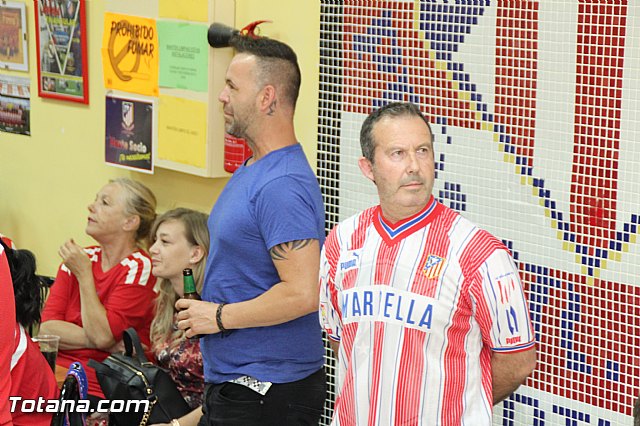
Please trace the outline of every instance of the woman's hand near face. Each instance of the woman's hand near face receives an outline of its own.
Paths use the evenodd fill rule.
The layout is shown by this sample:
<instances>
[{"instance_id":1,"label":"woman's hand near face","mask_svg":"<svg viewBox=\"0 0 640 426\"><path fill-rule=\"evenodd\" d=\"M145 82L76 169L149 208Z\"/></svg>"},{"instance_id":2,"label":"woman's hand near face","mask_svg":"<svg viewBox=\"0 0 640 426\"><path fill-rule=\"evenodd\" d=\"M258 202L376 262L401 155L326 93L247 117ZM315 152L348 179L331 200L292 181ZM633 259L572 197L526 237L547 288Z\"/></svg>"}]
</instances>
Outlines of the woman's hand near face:
<instances>
[{"instance_id":1,"label":"woman's hand near face","mask_svg":"<svg viewBox=\"0 0 640 426\"><path fill-rule=\"evenodd\" d=\"M89 345L104 351L109 351L117 342L114 340L107 315L107 311L99 298L96 292L91 261L83 248L70 239L63 244L58 251L63 263L76 278L78 283L80 295L82 326Z\"/></svg>"},{"instance_id":2,"label":"woman's hand near face","mask_svg":"<svg viewBox=\"0 0 640 426\"><path fill-rule=\"evenodd\" d=\"M61 245L58 252L65 266L69 269L71 273L77 277L79 282L84 282L81 278L92 274L91 262L87 254L82 247L77 244L72 238Z\"/></svg>"}]
</instances>

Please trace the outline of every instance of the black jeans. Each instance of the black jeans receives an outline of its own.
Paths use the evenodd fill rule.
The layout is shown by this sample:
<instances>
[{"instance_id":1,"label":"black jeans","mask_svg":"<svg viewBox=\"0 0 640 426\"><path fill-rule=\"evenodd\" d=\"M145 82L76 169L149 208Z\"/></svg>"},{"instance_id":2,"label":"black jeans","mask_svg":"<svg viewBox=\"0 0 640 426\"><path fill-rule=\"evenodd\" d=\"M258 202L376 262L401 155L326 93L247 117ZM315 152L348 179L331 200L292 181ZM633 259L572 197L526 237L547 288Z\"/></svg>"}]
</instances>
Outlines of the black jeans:
<instances>
[{"instance_id":1,"label":"black jeans","mask_svg":"<svg viewBox=\"0 0 640 426\"><path fill-rule=\"evenodd\" d=\"M317 425L323 411L326 394L326 376L323 368L315 373L301 380L295 382L279 384L273 384L264 396L244 386L234 383L210 384L206 385L203 407L204 414L197 426L292 426Z\"/></svg>"}]
</instances>

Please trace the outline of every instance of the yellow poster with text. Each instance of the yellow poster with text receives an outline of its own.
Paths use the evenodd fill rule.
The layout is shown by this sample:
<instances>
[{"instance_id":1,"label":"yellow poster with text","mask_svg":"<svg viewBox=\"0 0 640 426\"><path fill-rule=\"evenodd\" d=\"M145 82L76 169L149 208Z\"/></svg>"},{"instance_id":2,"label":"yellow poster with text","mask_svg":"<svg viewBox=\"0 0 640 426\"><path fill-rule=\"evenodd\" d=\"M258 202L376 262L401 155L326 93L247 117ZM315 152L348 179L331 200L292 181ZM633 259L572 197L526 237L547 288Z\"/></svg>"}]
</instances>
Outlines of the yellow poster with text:
<instances>
[{"instance_id":1,"label":"yellow poster with text","mask_svg":"<svg viewBox=\"0 0 640 426\"><path fill-rule=\"evenodd\" d=\"M182 0L178 1L174 0L159 0L159 16L165 18L169 18L189 21L204 22L208 22L208 6L209 0Z\"/></svg>"},{"instance_id":2,"label":"yellow poster with text","mask_svg":"<svg viewBox=\"0 0 640 426\"><path fill-rule=\"evenodd\" d=\"M102 49L102 57L105 88L151 96L159 96L158 83L159 64L158 51L158 39L155 20L133 16L110 13L105 13Z\"/></svg>"},{"instance_id":3,"label":"yellow poster with text","mask_svg":"<svg viewBox=\"0 0 640 426\"><path fill-rule=\"evenodd\" d=\"M207 104L203 102L193 101L175 97L163 95L159 99L158 159L160 159L202 168L206 167L206 136Z\"/></svg>"}]
</instances>

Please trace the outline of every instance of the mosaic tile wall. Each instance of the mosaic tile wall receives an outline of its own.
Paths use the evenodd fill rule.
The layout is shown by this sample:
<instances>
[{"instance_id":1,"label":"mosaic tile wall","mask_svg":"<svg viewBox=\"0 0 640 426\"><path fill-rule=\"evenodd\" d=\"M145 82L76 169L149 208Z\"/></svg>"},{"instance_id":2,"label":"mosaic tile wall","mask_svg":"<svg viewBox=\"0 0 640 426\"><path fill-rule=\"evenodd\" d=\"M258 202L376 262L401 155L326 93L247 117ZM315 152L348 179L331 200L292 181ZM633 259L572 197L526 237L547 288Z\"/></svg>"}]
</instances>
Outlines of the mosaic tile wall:
<instances>
[{"instance_id":1,"label":"mosaic tile wall","mask_svg":"<svg viewBox=\"0 0 640 426\"><path fill-rule=\"evenodd\" d=\"M378 202L374 186L362 176L356 164L360 153L358 137L361 124L369 111L390 101L410 101L419 105L432 124L435 135L436 167L435 197L506 242L516 258L528 295L538 343L539 361L536 371L512 397L495 407L495 425L632 425L632 406L640 391L640 248L637 241L640 209L640 4L619 0L484 1L480 0L387 1L321 0L320 93L318 124L318 171L327 207L328 226ZM323 422L328 425L332 410L329 402ZM335 375L330 357L326 360L330 373Z\"/></svg>"}]
</instances>

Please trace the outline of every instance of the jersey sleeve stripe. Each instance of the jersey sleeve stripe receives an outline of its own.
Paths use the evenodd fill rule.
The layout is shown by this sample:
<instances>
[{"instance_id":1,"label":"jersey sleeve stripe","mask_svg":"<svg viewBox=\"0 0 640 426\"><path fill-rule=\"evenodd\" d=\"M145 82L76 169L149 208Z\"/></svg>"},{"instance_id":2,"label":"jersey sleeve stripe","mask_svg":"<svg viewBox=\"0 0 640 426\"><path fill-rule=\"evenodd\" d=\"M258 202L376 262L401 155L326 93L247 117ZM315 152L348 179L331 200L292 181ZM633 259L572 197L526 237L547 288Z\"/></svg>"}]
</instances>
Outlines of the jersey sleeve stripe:
<instances>
[{"instance_id":1,"label":"jersey sleeve stripe","mask_svg":"<svg viewBox=\"0 0 640 426\"><path fill-rule=\"evenodd\" d=\"M132 255L141 262L142 266L140 276L138 283L140 285L145 286L149 280L151 274L152 266L151 262L149 258L140 252L136 252Z\"/></svg>"},{"instance_id":2,"label":"jersey sleeve stripe","mask_svg":"<svg viewBox=\"0 0 640 426\"><path fill-rule=\"evenodd\" d=\"M524 344L510 347L492 348L492 351L502 353L512 353L521 352L529 349L535 346L536 342L534 340Z\"/></svg>"},{"instance_id":3,"label":"jersey sleeve stripe","mask_svg":"<svg viewBox=\"0 0 640 426\"><path fill-rule=\"evenodd\" d=\"M138 268L138 264L136 261L129 258L125 258L127 259L122 260L121 264L126 267L128 268L127 275L126 275L124 284L132 284L135 282L135 278L137 274Z\"/></svg>"}]
</instances>

